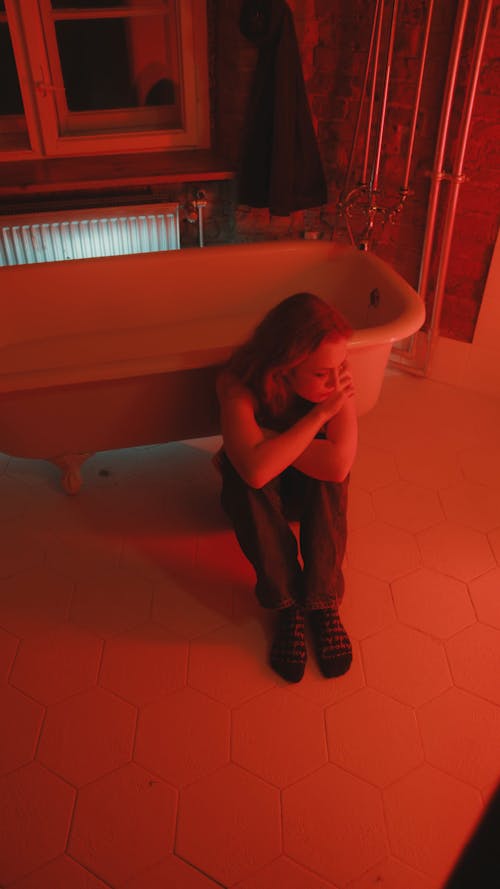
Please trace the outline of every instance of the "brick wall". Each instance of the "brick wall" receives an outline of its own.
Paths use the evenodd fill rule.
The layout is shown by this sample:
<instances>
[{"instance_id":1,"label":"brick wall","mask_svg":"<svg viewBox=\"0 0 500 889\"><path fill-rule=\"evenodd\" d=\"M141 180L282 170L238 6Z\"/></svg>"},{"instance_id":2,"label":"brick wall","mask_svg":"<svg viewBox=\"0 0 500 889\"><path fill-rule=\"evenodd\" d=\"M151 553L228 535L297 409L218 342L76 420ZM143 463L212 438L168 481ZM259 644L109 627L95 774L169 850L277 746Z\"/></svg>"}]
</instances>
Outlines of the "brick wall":
<instances>
[{"instance_id":1,"label":"brick wall","mask_svg":"<svg viewBox=\"0 0 500 889\"><path fill-rule=\"evenodd\" d=\"M374 0L288 0L294 17L308 95L328 184L329 207L271 219L267 210L251 210L237 205L237 192L231 183L216 187L218 209L207 229L208 240L251 240L302 236L304 229L317 229L338 241L349 242L346 226L335 210L347 169L369 43ZM496 233L500 189L498 99L500 78L498 74L500 8L497 4L491 20L465 163L466 181L461 188L440 331L450 338L471 342ZM436 0L410 179L411 194L393 225L377 219L372 249L399 270L413 285L417 285L436 135L457 4L457 0ZM401 0L380 174L380 205L393 206L397 201L404 172L426 6L425 0ZM237 24L241 2L219 0L214 5L214 127L218 149L237 166L240 155L246 102L257 57L256 49L240 34ZM464 59L459 74L460 87L452 119L451 146L446 155L447 170L453 161L453 137L457 129L479 4L473 1L466 34ZM445 182L441 189L443 203L449 186ZM429 299L431 303L434 272L432 268ZM361 170L361 159L354 169Z\"/></svg>"}]
</instances>

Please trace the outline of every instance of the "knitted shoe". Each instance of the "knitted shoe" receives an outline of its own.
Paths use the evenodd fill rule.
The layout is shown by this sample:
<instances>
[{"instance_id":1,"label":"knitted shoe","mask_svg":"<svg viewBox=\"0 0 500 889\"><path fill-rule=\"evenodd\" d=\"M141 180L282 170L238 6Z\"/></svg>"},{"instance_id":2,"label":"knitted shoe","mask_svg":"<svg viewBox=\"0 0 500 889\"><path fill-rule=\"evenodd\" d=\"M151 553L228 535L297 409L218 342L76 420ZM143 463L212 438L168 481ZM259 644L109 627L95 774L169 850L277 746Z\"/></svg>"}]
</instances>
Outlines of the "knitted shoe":
<instances>
[{"instance_id":1,"label":"knitted shoe","mask_svg":"<svg viewBox=\"0 0 500 889\"><path fill-rule=\"evenodd\" d=\"M275 634L271 649L270 658L271 666L281 677L290 682L299 682L304 674L307 655L305 643L304 610L299 606L295 605L278 611Z\"/></svg>"},{"instance_id":2,"label":"knitted shoe","mask_svg":"<svg viewBox=\"0 0 500 889\"><path fill-rule=\"evenodd\" d=\"M333 608L314 610L310 612L310 619L318 662L322 673L327 678L339 677L348 671L352 660L352 647L348 636L340 620L337 609Z\"/></svg>"}]
</instances>

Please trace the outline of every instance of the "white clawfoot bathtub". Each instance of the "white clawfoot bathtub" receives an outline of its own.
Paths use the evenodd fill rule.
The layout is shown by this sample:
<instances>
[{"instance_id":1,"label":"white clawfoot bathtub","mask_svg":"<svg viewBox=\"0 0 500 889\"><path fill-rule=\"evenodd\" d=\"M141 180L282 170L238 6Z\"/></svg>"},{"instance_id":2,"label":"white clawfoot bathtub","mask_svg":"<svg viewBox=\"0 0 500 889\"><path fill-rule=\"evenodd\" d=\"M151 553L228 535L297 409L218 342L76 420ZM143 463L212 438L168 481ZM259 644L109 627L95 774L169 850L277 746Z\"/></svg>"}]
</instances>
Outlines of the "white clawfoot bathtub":
<instances>
[{"instance_id":1,"label":"white clawfoot bathtub","mask_svg":"<svg viewBox=\"0 0 500 889\"><path fill-rule=\"evenodd\" d=\"M217 368L271 306L292 293L309 290L330 301L347 317L355 331L349 350L360 415L376 404L392 343L410 335L422 325L425 315L422 299L395 271L375 256L326 242L281 241L0 268L1 325L0 330L0 450L11 456L49 459L62 468L65 491L76 493L81 485L80 465L85 458L98 451L214 435L220 431L214 385Z\"/></svg>"}]
</instances>

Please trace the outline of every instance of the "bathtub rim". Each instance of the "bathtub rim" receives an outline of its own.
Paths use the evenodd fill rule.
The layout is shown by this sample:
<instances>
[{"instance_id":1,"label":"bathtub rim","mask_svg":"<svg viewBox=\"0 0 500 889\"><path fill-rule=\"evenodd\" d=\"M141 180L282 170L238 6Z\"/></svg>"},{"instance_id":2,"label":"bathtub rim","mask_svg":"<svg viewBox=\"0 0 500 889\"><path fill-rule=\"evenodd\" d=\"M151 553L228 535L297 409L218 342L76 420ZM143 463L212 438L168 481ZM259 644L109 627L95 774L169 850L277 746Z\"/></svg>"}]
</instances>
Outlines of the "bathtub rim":
<instances>
[{"instance_id":1,"label":"bathtub rim","mask_svg":"<svg viewBox=\"0 0 500 889\"><path fill-rule=\"evenodd\" d=\"M397 287L401 302L401 310L397 317L377 326L356 328L349 343L349 350L361 350L403 340L420 328L425 319L425 308L422 299L406 280L385 261L370 253L363 253L350 246L321 241L282 240L209 247L199 252L199 247L185 251L169 251L168 263L186 262L193 250L200 256L221 257L229 251L278 255L300 251L324 258L347 255L359 257L359 262L367 262ZM112 362L103 360L93 364L70 364L19 371L0 372L0 393L131 377L218 365L226 360L241 340L237 339L229 343L208 347L150 354L135 358L114 358ZM94 259L68 260L78 273L80 263L132 263L140 257L147 257L152 264L166 260L163 253L107 257ZM93 337L110 335L109 329L72 334L66 337L86 354L85 341L91 343ZM4 351L35 343L40 347L46 344L48 353L62 337L58 336L25 341L17 344L3 346ZM182 321L169 326L169 339L175 339L175 332L181 335L181 329L193 323ZM214 316L212 324L222 323L222 319L241 318L243 313ZM168 325L145 326L139 329L145 333L153 328L156 334ZM123 328L123 336L129 339L133 328ZM42 265L61 266L61 261ZM13 267L4 267L1 271L11 271ZM255 323L259 321L260 315L255 315ZM34 269L31 265L26 267L14 267Z\"/></svg>"}]
</instances>

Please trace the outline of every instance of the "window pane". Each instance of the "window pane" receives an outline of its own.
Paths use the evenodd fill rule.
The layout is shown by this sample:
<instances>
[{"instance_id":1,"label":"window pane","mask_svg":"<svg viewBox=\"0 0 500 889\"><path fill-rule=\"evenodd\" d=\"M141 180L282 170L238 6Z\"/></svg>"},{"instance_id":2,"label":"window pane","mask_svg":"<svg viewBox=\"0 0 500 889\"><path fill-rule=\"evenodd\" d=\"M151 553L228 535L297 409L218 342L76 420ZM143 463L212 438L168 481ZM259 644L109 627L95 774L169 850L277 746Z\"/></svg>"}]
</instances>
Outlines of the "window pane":
<instances>
[{"instance_id":1,"label":"window pane","mask_svg":"<svg viewBox=\"0 0 500 889\"><path fill-rule=\"evenodd\" d=\"M67 20L56 21L55 26L67 105L70 112L87 112L150 106L164 107L172 111L179 102L177 38L168 16L153 16L118 18Z\"/></svg>"},{"instance_id":2,"label":"window pane","mask_svg":"<svg viewBox=\"0 0 500 889\"><path fill-rule=\"evenodd\" d=\"M22 115L24 111L12 46L8 26L6 23L0 23L0 115Z\"/></svg>"},{"instance_id":3,"label":"window pane","mask_svg":"<svg viewBox=\"0 0 500 889\"><path fill-rule=\"evenodd\" d=\"M56 30L59 52L68 108L72 111L82 111L134 106L134 92L128 60L127 45L126 22L122 19L103 20L65 21L56 23Z\"/></svg>"},{"instance_id":4,"label":"window pane","mask_svg":"<svg viewBox=\"0 0 500 889\"><path fill-rule=\"evenodd\" d=\"M0 152L15 150L30 149L23 103L13 49L8 25L6 21L5 4L0 0Z\"/></svg>"}]
</instances>

